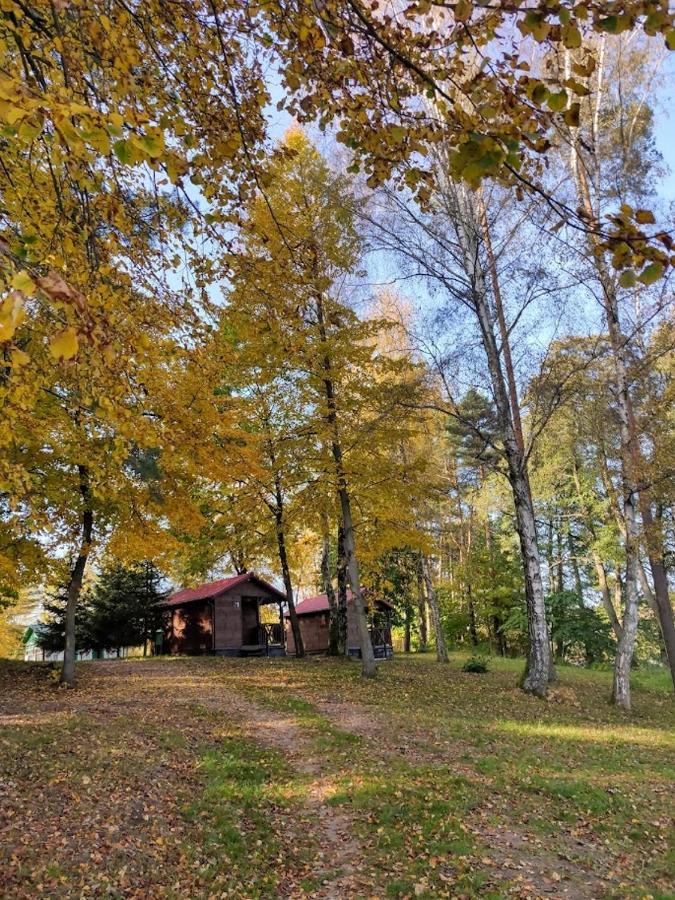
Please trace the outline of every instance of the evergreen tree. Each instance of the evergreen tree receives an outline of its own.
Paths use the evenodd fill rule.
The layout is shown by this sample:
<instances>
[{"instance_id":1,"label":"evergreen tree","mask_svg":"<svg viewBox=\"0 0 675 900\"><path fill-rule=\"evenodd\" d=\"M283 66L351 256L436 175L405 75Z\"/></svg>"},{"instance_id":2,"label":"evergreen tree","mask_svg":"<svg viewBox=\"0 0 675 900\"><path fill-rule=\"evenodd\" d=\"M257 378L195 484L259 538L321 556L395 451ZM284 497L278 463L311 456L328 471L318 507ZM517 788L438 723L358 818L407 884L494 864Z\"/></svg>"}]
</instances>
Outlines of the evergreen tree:
<instances>
[{"instance_id":1,"label":"evergreen tree","mask_svg":"<svg viewBox=\"0 0 675 900\"><path fill-rule=\"evenodd\" d=\"M114 564L104 568L95 586L83 594L76 613L75 640L77 652L109 650L142 645L145 654L148 642L161 622L161 613L157 605L166 593L161 589L162 576L151 562L144 562L128 566ZM44 605L47 616L38 641L40 647L47 652L59 652L65 649L65 616L67 600L67 586L61 585Z\"/></svg>"},{"instance_id":2,"label":"evergreen tree","mask_svg":"<svg viewBox=\"0 0 675 900\"><path fill-rule=\"evenodd\" d=\"M65 648L65 620L68 597L68 583L61 583L48 596L43 605L45 616L44 621L40 623L40 629L37 641L39 647L47 653L56 653L63 652ZM75 614L75 640L76 652L100 649L94 641L90 626L91 622L91 592L83 591Z\"/></svg>"},{"instance_id":3,"label":"evergreen tree","mask_svg":"<svg viewBox=\"0 0 675 900\"><path fill-rule=\"evenodd\" d=\"M145 654L148 642L161 622L161 613L157 605L166 595L161 586L162 576L151 562L144 562L130 566L115 564L105 568L92 592L88 611L88 625L93 646L108 649L142 645Z\"/></svg>"}]
</instances>

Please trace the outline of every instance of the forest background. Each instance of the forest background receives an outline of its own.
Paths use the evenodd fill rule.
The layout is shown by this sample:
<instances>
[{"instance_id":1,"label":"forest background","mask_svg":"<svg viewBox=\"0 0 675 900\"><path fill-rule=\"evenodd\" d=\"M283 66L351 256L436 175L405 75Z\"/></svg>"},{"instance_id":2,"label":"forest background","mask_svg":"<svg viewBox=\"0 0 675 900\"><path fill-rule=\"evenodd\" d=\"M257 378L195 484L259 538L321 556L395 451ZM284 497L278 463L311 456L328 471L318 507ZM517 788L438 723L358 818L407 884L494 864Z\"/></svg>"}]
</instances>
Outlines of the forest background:
<instances>
[{"instance_id":1,"label":"forest background","mask_svg":"<svg viewBox=\"0 0 675 900\"><path fill-rule=\"evenodd\" d=\"M609 17L562 9L555 25L539 10L505 26L489 78L479 59L495 34L492 15L461 1L452 11L412 3L404 16L415 26L378 20L362 28L337 6L290 21L275 9L244 25L235 8L188 10L173 23L154 4L142 15L116 7L113 17L63 4L28 16L21 6L5 19L2 112L7 146L3 161L3 443L1 545L7 643L12 641L11 617L40 591L65 587L65 683L74 680L75 616L83 587L109 561L153 562L178 585L249 567L281 575L291 615L300 587L330 594L336 651L345 648L340 626L349 583L359 615L364 675L376 672L363 611L362 586L395 602L405 645L433 646L442 660L447 642L528 656L523 687L543 696L558 660L614 664L614 700L630 708L629 673L634 660L675 662L671 596L673 542L673 335L668 179L664 109L672 73L670 19L660 6ZM446 28L458 53L430 75L429 44ZM320 133L266 120L278 103L293 120L322 120ZM379 91L368 91L368 65L383 73ZM413 36L411 56L390 48ZM344 66L358 89L345 94Z\"/></svg>"}]
</instances>

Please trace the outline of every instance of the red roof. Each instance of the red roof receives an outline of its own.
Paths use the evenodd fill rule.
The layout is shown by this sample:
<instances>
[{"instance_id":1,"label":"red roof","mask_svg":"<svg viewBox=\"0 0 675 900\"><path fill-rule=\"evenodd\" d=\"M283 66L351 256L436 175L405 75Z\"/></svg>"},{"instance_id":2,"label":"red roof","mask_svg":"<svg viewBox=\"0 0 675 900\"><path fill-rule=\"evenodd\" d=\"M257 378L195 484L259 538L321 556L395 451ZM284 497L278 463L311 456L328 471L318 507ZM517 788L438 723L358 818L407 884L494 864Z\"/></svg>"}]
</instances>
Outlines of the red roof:
<instances>
[{"instance_id":1,"label":"red roof","mask_svg":"<svg viewBox=\"0 0 675 900\"><path fill-rule=\"evenodd\" d=\"M328 596L324 593L306 599L297 604L295 608L298 615L305 615L329 610ZM388 601L378 598L375 602L380 605L386 606L393 609L393 607ZM348 589L347 594L347 602L352 603L352 593Z\"/></svg>"},{"instance_id":2,"label":"red roof","mask_svg":"<svg viewBox=\"0 0 675 900\"><path fill-rule=\"evenodd\" d=\"M248 581L252 581L276 595L281 602L286 600L285 595L272 585L262 579L252 572L248 572L241 575L233 576L209 583L203 584L195 588L187 588L179 591L169 597L159 605L166 607L170 607L182 605L189 602L211 598L226 593L235 587Z\"/></svg>"}]
</instances>

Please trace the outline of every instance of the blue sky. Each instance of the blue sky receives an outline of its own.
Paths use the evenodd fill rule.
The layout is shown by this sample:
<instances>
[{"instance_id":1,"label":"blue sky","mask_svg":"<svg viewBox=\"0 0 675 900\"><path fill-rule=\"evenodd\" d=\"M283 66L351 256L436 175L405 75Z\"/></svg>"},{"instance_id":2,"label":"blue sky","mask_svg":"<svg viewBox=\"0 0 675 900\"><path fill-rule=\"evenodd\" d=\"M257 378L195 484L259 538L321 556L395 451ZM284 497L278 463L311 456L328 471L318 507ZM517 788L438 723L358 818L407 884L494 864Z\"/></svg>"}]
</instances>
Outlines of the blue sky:
<instances>
[{"instance_id":1,"label":"blue sky","mask_svg":"<svg viewBox=\"0 0 675 900\"><path fill-rule=\"evenodd\" d=\"M663 108L657 110L656 131L656 138L657 146L665 161L670 171L659 185L658 192L664 199L675 200L675 120L670 111Z\"/></svg>"}]
</instances>

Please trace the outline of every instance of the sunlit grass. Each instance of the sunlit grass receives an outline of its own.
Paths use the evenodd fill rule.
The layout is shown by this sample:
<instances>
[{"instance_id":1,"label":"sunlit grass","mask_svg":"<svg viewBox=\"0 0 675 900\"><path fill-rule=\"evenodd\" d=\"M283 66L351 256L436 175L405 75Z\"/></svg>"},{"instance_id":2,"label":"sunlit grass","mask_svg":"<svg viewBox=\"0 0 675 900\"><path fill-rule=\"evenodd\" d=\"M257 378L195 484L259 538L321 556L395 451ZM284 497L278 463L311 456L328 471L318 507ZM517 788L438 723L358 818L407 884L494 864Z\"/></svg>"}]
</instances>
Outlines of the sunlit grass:
<instances>
[{"instance_id":1,"label":"sunlit grass","mask_svg":"<svg viewBox=\"0 0 675 900\"><path fill-rule=\"evenodd\" d=\"M532 737L556 738L570 741L608 745L617 744L627 744L645 746L675 747L675 734L663 730L642 728L628 725L622 728L603 726L588 727L573 725L507 720L494 723L497 730L527 738Z\"/></svg>"}]
</instances>

